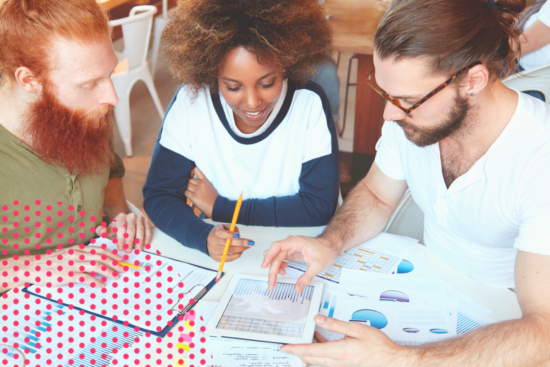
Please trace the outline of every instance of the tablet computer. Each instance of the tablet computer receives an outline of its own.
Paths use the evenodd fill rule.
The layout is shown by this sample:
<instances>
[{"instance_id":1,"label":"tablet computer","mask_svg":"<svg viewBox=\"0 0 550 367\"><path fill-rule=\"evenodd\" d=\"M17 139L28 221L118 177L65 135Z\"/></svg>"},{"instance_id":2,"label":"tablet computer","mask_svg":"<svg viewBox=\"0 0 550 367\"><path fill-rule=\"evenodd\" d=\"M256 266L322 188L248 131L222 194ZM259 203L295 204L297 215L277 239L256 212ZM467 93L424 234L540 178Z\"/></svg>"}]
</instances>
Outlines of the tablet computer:
<instances>
[{"instance_id":1,"label":"tablet computer","mask_svg":"<svg viewBox=\"0 0 550 367\"><path fill-rule=\"evenodd\" d=\"M323 284L319 282L314 282L309 285L299 294L295 291L296 280L279 278L274 289L268 291L268 278L264 276L240 275L233 276L228 287L224 293L207 325L205 333L210 336L225 337L285 344L299 344L312 342L315 326L314 317L319 311L323 288Z\"/></svg>"}]
</instances>

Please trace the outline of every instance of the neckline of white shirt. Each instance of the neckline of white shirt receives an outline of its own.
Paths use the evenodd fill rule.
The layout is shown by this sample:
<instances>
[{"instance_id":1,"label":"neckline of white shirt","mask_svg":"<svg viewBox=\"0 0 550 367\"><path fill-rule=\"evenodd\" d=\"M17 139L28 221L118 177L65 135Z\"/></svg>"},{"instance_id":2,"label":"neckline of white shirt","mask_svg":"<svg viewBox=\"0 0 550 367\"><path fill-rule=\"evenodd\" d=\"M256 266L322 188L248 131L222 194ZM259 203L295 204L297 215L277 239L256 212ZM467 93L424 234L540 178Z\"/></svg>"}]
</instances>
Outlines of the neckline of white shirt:
<instances>
[{"instance_id":1,"label":"neckline of white shirt","mask_svg":"<svg viewBox=\"0 0 550 367\"><path fill-rule=\"evenodd\" d=\"M253 133L249 134L244 133L240 131L236 125L234 117L233 111L223 97L221 93L219 94L221 103L224 108L224 111L228 122L231 129L237 136L245 138L252 138L258 136L266 131L272 123L280 111L286 97L288 86L287 80L284 80L282 90L280 95L269 117L259 129Z\"/></svg>"},{"instance_id":2,"label":"neckline of white shirt","mask_svg":"<svg viewBox=\"0 0 550 367\"><path fill-rule=\"evenodd\" d=\"M508 123L500 134L483 155L469 168L467 172L460 176L447 188L444 182L442 172L442 167L440 147L438 142L431 146L431 152L437 163L436 167L440 173L441 178L443 185L439 188L438 196L447 196L463 189L471 184L481 180L484 184L486 181L486 177L484 168L488 155L493 151L498 150L500 145L505 144L501 141L506 141L509 131L513 130L514 126L519 119L519 111L524 108L525 101L524 100L525 96L515 90L514 91L518 94L518 98L516 108Z\"/></svg>"}]
</instances>

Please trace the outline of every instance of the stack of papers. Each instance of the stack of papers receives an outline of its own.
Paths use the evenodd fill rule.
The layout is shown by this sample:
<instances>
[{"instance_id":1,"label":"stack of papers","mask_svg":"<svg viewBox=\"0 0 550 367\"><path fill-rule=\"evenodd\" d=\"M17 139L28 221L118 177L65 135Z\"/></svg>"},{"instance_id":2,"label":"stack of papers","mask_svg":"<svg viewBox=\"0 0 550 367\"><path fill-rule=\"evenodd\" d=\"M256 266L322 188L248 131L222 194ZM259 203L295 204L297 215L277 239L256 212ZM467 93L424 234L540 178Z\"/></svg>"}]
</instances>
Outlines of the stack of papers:
<instances>
[{"instance_id":1,"label":"stack of papers","mask_svg":"<svg viewBox=\"0 0 550 367\"><path fill-rule=\"evenodd\" d=\"M497 322L488 315L492 313L492 310L482 305L464 293L458 290L448 283L447 285L448 306L453 318L457 335L462 335L481 327L490 324ZM440 279L424 268L424 255L421 253L409 253L399 267L403 272L397 274L399 278L414 277L419 277L433 279Z\"/></svg>"},{"instance_id":2,"label":"stack of papers","mask_svg":"<svg viewBox=\"0 0 550 367\"><path fill-rule=\"evenodd\" d=\"M424 255L420 253L408 253L418 241L407 237L383 233L373 239L351 249L337 258L333 264L318 274L316 279L325 282L325 287L319 313L339 320L376 327L396 343L404 345L418 345L445 339L464 334L495 321L488 316L492 311L459 291L445 281L438 278L424 268ZM307 268L305 264L289 261L286 276L298 279ZM340 340L344 335L327 331L317 326L316 330L328 340Z\"/></svg>"},{"instance_id":3,"label":"stack of papers","mask_svg":"<svg viewBox=\"0 0 550 367\"><path fill-rule=\"evenodd\" d=\"M379 329L397 343L404 345L416 345L428 342L436 341L456 336L456 329L449 311L447 299L446 284L442 280L418 278L401 278L388 274L366 273L355 270L343 269L338 296L335 307L334 317L340 320L371 326ZM328 332L321 328L317 329L329 340L342 339L344 335Z\"/></svg>"}]
</instances>

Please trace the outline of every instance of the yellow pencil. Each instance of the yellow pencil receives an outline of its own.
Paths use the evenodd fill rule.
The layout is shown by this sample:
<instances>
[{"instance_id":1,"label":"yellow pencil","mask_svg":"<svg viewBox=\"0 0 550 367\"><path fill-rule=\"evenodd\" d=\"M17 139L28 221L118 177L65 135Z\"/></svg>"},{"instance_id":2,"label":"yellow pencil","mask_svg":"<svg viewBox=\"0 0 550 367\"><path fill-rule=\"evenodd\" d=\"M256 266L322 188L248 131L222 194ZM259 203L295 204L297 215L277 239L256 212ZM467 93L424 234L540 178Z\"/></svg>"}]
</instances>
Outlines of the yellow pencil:
<instances>
[{"instance_id":1,"label":"yellow pencil","mask_svg":"<svg viewBox=\"0 0 550 367\"><path fill-rule=\"evenodd\" d=\"M119 264L123 266L127 266L127 267L140 270L141 268L140 266L136 265L123 262L119 261L118 262Z\"/></svg>"},{"instance_id":2,"label":"yellow pencil","mask_svg":"<svg viewBox=\"0 0 550 367\"><path fill-rule=\"evenodd\" d=\"M228 252L232 239L230 238L225 241L226 242L223 254L221 260L218 272L216 279L216 283L220 280L223 268ZM243 196L242 192L237 202L232 220L230 228L230 232L234 231L236 223L238 217L242 202Z\"/></svg>"}]
</instances>

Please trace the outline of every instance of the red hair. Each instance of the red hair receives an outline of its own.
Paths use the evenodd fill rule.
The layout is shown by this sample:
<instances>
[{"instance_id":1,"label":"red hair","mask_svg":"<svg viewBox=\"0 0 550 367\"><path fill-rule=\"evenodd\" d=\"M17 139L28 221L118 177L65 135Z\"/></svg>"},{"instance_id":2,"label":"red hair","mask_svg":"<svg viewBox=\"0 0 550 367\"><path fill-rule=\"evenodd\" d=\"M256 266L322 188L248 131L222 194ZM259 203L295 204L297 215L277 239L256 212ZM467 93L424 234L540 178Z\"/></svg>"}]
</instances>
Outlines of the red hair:
<instances>
[{"instance_id":1,"label":"red hair","mask_svg":"<svg viewBox=\"0 0 550 367\"><path fill-rule=\"evenodd\" d=\"M105 10L94 0L5 0L0 2L0 77L13 79L15 70L21 66L27 67L39 78L47 77L51 65L49 49L53 40L56 35L70 41L75 41L81 43L100 40L111 33L108 24L108 16Z\"/></svg>"}]
</instances>

